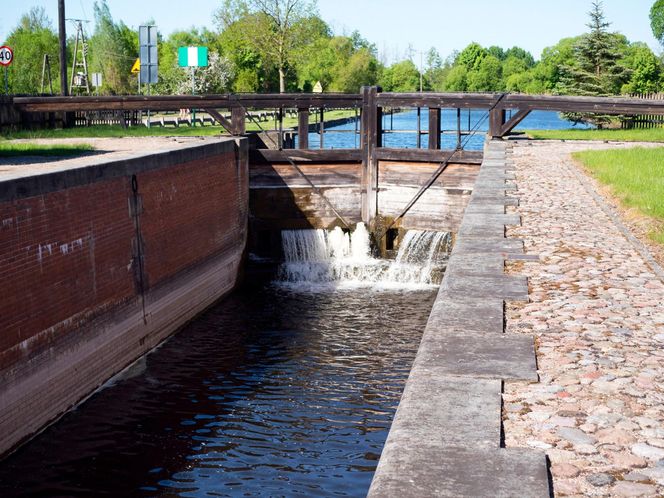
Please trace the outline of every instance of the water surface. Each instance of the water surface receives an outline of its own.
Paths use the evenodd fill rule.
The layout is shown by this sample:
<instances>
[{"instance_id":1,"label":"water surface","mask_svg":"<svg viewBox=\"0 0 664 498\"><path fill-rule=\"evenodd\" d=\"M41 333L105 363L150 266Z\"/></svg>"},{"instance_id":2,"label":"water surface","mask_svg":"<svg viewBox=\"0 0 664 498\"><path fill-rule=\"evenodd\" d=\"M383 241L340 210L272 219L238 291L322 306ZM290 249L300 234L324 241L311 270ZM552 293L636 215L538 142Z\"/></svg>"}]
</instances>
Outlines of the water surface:
<instances>
[{"instance_id":1,"label":"water surface","mask_svg":"<svg viewBox=\"0 0 664 498\"><path fill-rule=\"evenodd\" d=\"M435 290L408 292L379 292L366 289L313 294L299 293L273 287L247 287L209 310L130 371L125 379L99 393L0 464L0 496L365 496L367 491L435 296Z\"/></svg>"}]
</instances>

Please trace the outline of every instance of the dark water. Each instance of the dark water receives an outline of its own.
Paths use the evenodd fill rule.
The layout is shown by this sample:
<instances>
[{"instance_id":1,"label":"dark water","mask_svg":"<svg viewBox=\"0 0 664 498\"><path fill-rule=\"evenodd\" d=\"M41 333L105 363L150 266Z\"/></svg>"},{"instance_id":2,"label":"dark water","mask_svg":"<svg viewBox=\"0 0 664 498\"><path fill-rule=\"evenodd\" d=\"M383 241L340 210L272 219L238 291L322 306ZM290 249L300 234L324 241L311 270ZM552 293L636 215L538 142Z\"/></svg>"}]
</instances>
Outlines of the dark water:
<instances>
[{"instance_id":1,"label":"dark water","mask_svg":"<svg viewBox=\"0 0 664 498\"><path fill-rule=\"evenodd\" d=\"M386 113L383 117L383 127L386 131L383 136L383 143L385 147L403 148L415 148L417 144L417 111L414 109L410 111L392 114ZM465 132L476 129L480 132L469 138L462 137L466 150L482 150L489 123L486 110L462 110L461 117L461 129ZM571 122L561 119L559 113L550 111L532 111L528 117L517 126L515 130L534 129L565 129L574 127ZM325 133L323 141L324 148L359 148L359 135L352 133L356 128L355 122L325 129L330 133ZM455 149L457 141L456 133L457 125L457 118L456 109L443 109L441 119L441 149ZM319 148L320 142L320 136L316 133L309 133L309 146L313 149ZM421 131L428 131L428 109L421 109ZM421 147L428 148L428 135L421 135ZM337 133L341 130L347 131L342 133Z\"/></svg>"},{"instance_id":2,"label":"dark water","mask_svg":"<svg viewBox=\"0 0 664 498\"><path fill-rule=\"evenodd\" d=\"M255 287L242 290L204 314L132 370L125 379L104 390L0 464L0 496L332 496L365 496L435 296L435 291L399 292L350 291L314 294L299 294L273 288Z\"/></svg>"}]
</instances>

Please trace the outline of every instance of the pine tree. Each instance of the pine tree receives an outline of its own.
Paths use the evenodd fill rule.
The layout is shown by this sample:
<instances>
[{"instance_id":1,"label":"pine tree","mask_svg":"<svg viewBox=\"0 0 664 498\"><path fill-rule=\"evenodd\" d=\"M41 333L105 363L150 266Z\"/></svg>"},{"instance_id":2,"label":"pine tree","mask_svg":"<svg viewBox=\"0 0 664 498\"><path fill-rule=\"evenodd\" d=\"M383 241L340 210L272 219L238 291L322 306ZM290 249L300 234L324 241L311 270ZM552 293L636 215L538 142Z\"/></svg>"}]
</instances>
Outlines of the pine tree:
<instances>
[{"instance_id":1,"label":"pine tree","mask_svg":"<svg viewBox=\"0 0 664 498\"><path fill-rule=\"evenodd\" d=\"M575 57L573 63L560 67L561 76L560 89L564 93L572 95L589 96L606 96L619 94L623 85L629 81L631 71L619 62L622 57L619 34L608 32L610 24L605 17L601 0L593 0L592 9L588 14L591 21L586 25L590 28L590 32L582 36L574 47ZM576 122L590 122L600 126L607 124L611 121L611 117L586 114L569 113L564 117Z\"/></svg>"}]
</instances>

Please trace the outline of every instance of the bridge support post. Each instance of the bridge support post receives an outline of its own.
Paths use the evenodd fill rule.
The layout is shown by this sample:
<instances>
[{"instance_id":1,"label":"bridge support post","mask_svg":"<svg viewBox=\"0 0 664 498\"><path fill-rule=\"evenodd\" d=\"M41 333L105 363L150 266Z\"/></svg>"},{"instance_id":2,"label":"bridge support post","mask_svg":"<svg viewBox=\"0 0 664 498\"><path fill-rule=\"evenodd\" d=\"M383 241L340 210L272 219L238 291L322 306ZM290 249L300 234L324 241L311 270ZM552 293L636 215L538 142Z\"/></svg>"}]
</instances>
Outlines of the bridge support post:
<instances>
[{"instance_id":1,"label":"bridge support post","mask_svg":"<svg viewBox=\"0 0 664 498\"><path fill-rule=\"evenodd\" d=\"M378 161L375 149L382 147L382 109L377 106L377 95L381 91L380 87L362 87L362 114L361 118L362 128L361 133L362 165L361 188L361 213L363 222L370 228L378 212Z\"/></svg>"},{"instance_id":2,"label":"bridge support post","mask_svg":"<svg viewBox=\"0 0 664 498\"><path fill-rule=\"evenodd\" d=\"M306 108L298 108L298 149L309 149L309 107Z\"/></svg>"},{"instance_id":3,"label":"bridge support post","mask_svg":"<svg viewBox=\"0 0 664 498\"><path fill-rule=\"evenodd\" d=\"M241 107L231 107L231 118L232 134L235 136L239 136L244 135L246 131L245 118L245 110Z\"/></svg>"},{"instance_id":4,"label":"bridge support post","mask_svg":"<svg viewBox=\"0 0 664 498\"><path fill-rule=\"evenodd\" d=\"M428 147L430 149L436 150L440 149L441 120L441 108L429 108L429 124Z\"/></svg>"}]
</instances>

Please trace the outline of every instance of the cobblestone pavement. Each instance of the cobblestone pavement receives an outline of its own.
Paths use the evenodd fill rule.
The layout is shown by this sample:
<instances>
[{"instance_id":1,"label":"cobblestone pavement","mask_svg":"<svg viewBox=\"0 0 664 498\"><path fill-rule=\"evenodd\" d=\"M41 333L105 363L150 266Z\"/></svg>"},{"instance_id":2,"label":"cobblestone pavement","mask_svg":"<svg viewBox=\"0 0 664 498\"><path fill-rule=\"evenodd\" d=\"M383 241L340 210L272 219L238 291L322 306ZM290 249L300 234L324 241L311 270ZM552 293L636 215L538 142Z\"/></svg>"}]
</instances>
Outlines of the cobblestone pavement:
<instances>
[{"instance_id":1,"label":"cobblestone pavement","mask_svg":"<svg viewBox=\"0 0 664 498\"><path fill-rule=\"evenodd\" d=\"M527 254L540 254L540 262L508 263L508 272L529 276L530 303L507 305L506 326L509 333L536 334L541 383L537 384L510 383L505 385L504 406L505 443L507 447L533 447L545 450L551 462L555 496L664 496L664 283L592 195L594 181L588 181L569 157L571 151L619 146L606 144L533 142L516 144L513 149L523 226L511 228L507 235L524 240Z\"/></svg>"}]
</instances>

